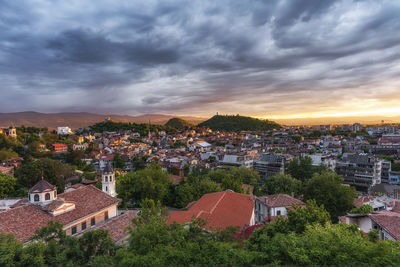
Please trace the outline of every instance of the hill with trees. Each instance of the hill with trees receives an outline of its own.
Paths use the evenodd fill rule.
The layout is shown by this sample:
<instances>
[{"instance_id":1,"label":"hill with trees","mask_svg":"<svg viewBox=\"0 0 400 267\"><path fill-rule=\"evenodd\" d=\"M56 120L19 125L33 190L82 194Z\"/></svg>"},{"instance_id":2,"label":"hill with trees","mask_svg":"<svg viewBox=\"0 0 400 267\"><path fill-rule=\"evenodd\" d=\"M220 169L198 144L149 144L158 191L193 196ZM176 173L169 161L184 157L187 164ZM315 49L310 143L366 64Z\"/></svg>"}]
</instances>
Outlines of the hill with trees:
<instances>
[{"instance_id":1,"label":"hill with trees","mask_svg":"<svg viewBox=\"0 0 400 267\"><path fill-rule=\"evenodd\" d=\"M211 118L203 122L198 125L200 127L207 127L213 130L226 131L266 131L274 129L278 129L281 127L278 123L271 121L237 115L216 115Z\"/></svg>"},{"instance_id":2,"label":"hill with trees","mask_svg":"<svg viewBox=\"0 0 400 267\"><path fill-rule=\"evenodd\" d=\"M168 122L164 125L166 126L177 129L181 129L185 127L189 127L193 126L193 124L183 119L179 118L172 118L168 120Z\"/></svg>"}]
</instances>

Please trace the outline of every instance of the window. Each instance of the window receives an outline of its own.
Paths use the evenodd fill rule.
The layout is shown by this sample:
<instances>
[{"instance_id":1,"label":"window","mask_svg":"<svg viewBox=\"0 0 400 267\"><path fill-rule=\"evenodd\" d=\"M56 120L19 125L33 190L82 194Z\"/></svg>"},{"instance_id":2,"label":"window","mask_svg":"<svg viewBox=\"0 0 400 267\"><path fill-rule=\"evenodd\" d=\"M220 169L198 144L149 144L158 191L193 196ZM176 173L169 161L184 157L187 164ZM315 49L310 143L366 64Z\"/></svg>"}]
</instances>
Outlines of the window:
<instances>
[{"instance_id":1,"label":"window","mask_svg":"<svg viewBox=\"0 0 400 267\"><path fill-rule=\"evenodd\" d=\"M108 211L105 211L104 217L106 221L109 217L108 216Z\"/></svg>"},{"instance_id":2,"label":"window","mask_svg":"<svg viewBox=\"0 0 400 267\"><path fill-rule=\"evenodd\" d=\"M36 194L34 196L34 201L37 202L39 201L39 196L40 195Z\"/></svg>"},{"instance_id":3,"label":"window","mask_svg":"<svg viewBox=\"0 0 400 267\"><path fill-rule=\"evenodd\" d=\"M91 226L95 225L96 221L94 216L92 219L91 217Z\"/></svg>"},{"instance_id":4,"label":"window","mask_svg":"<svg viewBox=\"0 0 400 267\"><path fill-rule=\"evenodd\" d=\"M45 200L50 200L50 193L46 193L45 196Z\"/></svg>"},{"instance_id":5,"label":"window","mask_svg":"<svg viewBox=\"0 0 400 267\"><path fill-rule=\"evenodd\" d=\"M76 233L77 231L77 227L75 226L74 225L71 229L71 231L72 235Z\"/></svg>"},{"instance_id":6,"label":"window","mask_svg":"<svg viewBox=\"0 0 400 267\"><path fill-rule=\"evenodd\" d=\"M281 211L279 209L277 212L277 216L281 215Z\"/></svg>"},{"instance_id":7,"label":"window","mask_svg":"<svg viewBox=\"0 0 400 267\"><path fill-rule=\"evenodd\" d=\"M110 182L112 182L112 176L110 176Z\"/></svg>"},{"instance_id":8,"label":"window","mask_svg":"<svg viewBox=\"0 0 400 267\"><path fill-rule=\"evenodd\" d=\"M108 176L105 176L105 182L108 182Z\"/></svg>"},{"instance_id":9,"label":"window","mask_svg":"<svg viewBox=\"0 0 400 267\"><path fill-rule=\"evenodd\" d=\"M86 227L86 222L82 222L81 227L82 230L86 229L87 225Z\"/></svg>"},{"instance_id":10,"label":"window","mask_svg":"<svg viewBox=\"0 0 400 267\"><path fill-rule=\"evenodd\" d=\"M29 197L29 201L31 201L31 195L29 193L28 199Z\"/></svg>"},{"instance_id":11,"label":"window","mask_svg":"<svg viewBox=\"0 0 400 267\"><path fill-rule=\"evenodd\" d=\"M106 190L104 191L108 192L108 187L106 185Z\"/></svg>"}]
</instances>

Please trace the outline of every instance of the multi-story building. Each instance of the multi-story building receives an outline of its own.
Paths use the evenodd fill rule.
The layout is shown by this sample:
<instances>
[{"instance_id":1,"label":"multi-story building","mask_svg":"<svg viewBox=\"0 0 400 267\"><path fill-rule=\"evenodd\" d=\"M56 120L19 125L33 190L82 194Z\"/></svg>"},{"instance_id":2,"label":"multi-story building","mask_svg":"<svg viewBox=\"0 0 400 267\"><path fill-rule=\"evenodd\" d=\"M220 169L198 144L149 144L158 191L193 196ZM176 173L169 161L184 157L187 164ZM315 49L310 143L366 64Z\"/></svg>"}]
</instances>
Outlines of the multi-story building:
<instances>
[{"instance_id":1,"label":"multi-story building","mask_svg":"<svg viewBox=\"0 0 400 267\"><path fill-rule=\"evenodd\" d=\"M336 172L344 176L344 183L352 185L364 190L376 184L380 184L382 181L389 181L390 166L390 162L375 157L375 156L368 154L352 154L347 157L347 160L338 162L336 166Z\"/></svg>"},{"instance_id":2,"label":"multi-story building","mask_svg":"<svg viewBox=\"0 0 400 267\"><path fill-rule=\"evenodd\" d=\"M262 154L262 156L261 160L255 161L254 160L253 168L258 172L259 172L261 178L264 178L272 176L279 173L283 173L284 171L285 157L282 155L278 154L274 154L264 153L266 154Z\"/></svg>"},{"instance_id":3,"label":"multi-story building","mask_svg":"<svg viewBox=\"0 0 400 267\"><path fill-rule=\"evenodd\" d=\"M243 167L251 168L253 165L253 160L251 156L249 155L224 155L223 159L220 163L221 165L226 166L233 166L240 167L245 166Z\"/></svg>"}]
</instances>

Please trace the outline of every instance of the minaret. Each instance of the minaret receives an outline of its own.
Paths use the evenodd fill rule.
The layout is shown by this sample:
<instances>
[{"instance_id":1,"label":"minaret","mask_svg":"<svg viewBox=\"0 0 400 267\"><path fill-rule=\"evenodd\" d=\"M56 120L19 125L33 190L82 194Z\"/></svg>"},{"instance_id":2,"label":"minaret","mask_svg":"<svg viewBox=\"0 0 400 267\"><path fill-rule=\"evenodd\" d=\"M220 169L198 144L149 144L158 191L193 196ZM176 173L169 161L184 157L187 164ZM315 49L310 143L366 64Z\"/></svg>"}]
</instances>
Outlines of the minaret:
<instances>
[{"instance_id":1,"label":"minaret","mask_svg":"<svg viewBox=\"0 0 400 267\"><path fill-rule=\"evenodd\" d=\"M13 125L9 127L9 131L8 133L9 137L13 138L17 138L17 137L16 129Z\"/></svg>"},{"instance_id":2,"label":"minaret","mask_svg":"<svg viewBox=\"0 0 400 267\"><path fill-rule=\"evenodd\" d=\"M102 190L106 193L114 197L118 194L116 194L115 185L115 174L111 165L111 163L107 163L107 164L102 174Z\"/></svg>"}]
</instances>

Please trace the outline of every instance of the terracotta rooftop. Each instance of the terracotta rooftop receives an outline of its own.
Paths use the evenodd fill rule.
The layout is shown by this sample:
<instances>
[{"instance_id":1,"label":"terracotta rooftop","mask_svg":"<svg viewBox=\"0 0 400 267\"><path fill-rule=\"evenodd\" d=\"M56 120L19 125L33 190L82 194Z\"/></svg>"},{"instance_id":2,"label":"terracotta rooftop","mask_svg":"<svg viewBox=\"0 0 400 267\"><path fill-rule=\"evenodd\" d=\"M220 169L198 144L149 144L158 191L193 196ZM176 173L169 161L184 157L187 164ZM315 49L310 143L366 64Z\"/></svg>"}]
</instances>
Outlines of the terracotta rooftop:
<instances>
[{"instance_id":1,"label":"terracotta rooftop","mask_svg":"<svg viewBox=\"0 0 400 267\"><path fill-rule=\"evenodd\" d=\"M387 230L391 235L399 241L400 241L400 214L396 212L384 211L383 212L379 212L367 215L371 218L371 219Z\"/></svg>"},{"instance_id":2,"label":"terracotta rooftop","mask_svg":"<svg viewBox=\"0 0 400 267\"><path fill-rule=\"evenodd\" d=\"M270 207L283 207L292 206L293 204L297 205L301 205L302 206L306 204L300 200L293 197L289 195L285 194L274 194L276 195L271 195L258 197L256 198L265 203L265 200L269 201L268 202L267 206Z\"/></svg>"},{"instance_id":3,"label":"terracotta rooftop","mask_svg":"<svg viewBox=\"0 0 400 267\"><path fill-rule=\"evenodd\" d=\"M100 190L92 186L85 186L72 191L66 192L59 195L58 197L62 198L67 202L75 202L75 209L56 216L51 215L39 207L28 202L23 205L13 208L5 212L0 213L0 232L13 233L20 241L24 242L28 241L30 237L34 235L35 231L46 225L50 221L57 221L64 225L67 225L79 219L99 211L113 205L118 204L120 200L112 197ZM56 206L60 203L57 201L53 203ZM53 205L52 202L48 205Z\"/></svg>"},{"instance_id":4,"label":"terracotta rooftop","mask_svg":"<svg viewBox=\"0 0 400 267\"><path fill-rule=\"evenodd\" d=\"M359 197L355 199L354 198L353 206L357 207L355 208L359 208L365 203L371 202L369 201L372 200L376 197L370 196L362 196L360 197Z\"/></svg>"},{"instance_id":5,"label":"terracotta rooftop","mask_svg":"<svg viewBox=\"0 0 400 267\"><path fill-rule=\"evenodd\" d=\"M107 230L110 236L113 240L115 242L117 242L126 237L129 233L129 232L126 227L132 226L132 220L133 218L137 218L137 215L132 211L127 211L127 212L119 216L113 218L98 226L94 227L90 230L101 229Z\"/></svg>"},{"instance_id":6,"label":"terracotta rooftop","mask_svg":"<svg viewBox=\"0 0 400 267\"><path fill-rule=\"evenodd\" d=\"M170 214L167 219L168 223L178 222L179 223L189 222L193 219L200 218L205 219L207 223L205 227L210 230L218 228L223 229L229 226L237 226L241 229L245 226L250 225L253 214L254 204L249 195L241 194L228 190L227 191L212 193L203 195L199 200L191 204L186 211L178 211Z\"/></svg>"},{"instance_id":7,"label":"terracotta rooftop","mask_svg":"<svg viewBox=\"0 0 400 267\"><path fill-rule=\"evenodd\" d=\"M38 182L31 188L29 189L29 193L39 192L50 191L54 190L57 188L53 185L52 185L45 180L44 181L43 179Z\"/></svg>"}]
</instances>

